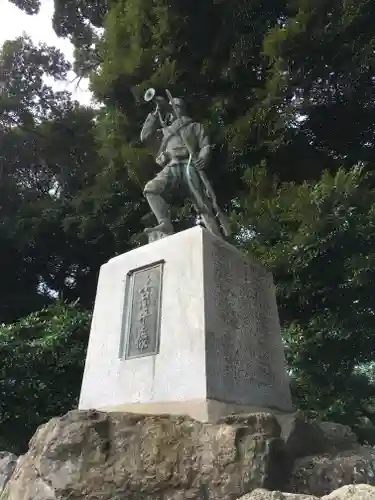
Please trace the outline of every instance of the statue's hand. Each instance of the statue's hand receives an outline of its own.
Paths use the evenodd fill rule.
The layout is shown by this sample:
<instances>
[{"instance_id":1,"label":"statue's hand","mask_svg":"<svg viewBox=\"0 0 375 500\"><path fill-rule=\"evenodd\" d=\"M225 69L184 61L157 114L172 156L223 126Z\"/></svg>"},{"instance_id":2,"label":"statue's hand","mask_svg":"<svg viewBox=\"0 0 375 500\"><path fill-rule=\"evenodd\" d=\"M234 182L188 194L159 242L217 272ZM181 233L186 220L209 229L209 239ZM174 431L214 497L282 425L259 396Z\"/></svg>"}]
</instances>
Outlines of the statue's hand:
<instances>
[{"instance_id":1,"label":"statue's hand","mask_svg":"<svg viewBox=\"0 0 375 500\"><path fill-rule=\"evenodd\" d=\"M195 167L199 170L203 170L205 166L205 162L202 158L198 158L195 162Z\"/></svg>"},{"instance_id":2,"label":"statue's hand","mask_svg":"<svg viewBox=\"0 0 375 500\"><path fill-rule=\"evenodd\" d=\"M166 152L162 152L156 159L156 163L160 166L163 167L170 161L170 157L169 156Z\"/></svg>"}]
</instances>

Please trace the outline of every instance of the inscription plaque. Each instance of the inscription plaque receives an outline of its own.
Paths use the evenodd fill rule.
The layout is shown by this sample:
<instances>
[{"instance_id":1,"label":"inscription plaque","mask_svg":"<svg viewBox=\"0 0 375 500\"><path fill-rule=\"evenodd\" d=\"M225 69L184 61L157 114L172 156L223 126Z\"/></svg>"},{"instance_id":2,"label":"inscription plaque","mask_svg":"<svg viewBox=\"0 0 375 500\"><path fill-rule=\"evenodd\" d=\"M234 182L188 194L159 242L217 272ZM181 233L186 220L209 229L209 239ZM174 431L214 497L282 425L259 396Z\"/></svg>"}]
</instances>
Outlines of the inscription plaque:
<instances>
[{"instance_id":1,"label":"inscription plaque","mask_svg":"<svg viewBox=\"0 0 375 500\"><path fill-rule=\"evenodd\" d=\"M121 357L128 359L158 354L159 350L160 330L161 298L163 270L163 261L131 271L127 277L127 289L125 305L125 314L124 331L122 336L124 349L122 349Z\"/></svg>"}]
</instances>

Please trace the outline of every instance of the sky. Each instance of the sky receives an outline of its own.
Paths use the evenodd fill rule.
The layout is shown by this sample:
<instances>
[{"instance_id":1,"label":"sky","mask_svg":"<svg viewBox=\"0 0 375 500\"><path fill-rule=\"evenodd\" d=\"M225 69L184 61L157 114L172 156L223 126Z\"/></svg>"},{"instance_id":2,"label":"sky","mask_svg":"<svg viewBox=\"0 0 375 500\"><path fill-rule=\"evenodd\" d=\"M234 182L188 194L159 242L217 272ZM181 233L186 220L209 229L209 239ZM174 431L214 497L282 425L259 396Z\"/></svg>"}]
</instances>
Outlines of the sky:
<instances>
[{"instance_id":1,"label":"sky","mask_svg":"<svg viewBox=\"0 0 375 500\"><path fill-rule=\"evenodd\" d=\"M43 0L41 9L39 14L35 16L30 16L19 9L7 0L0 0L0 46L7 40L16 38L24 34L30 36L34 43L44 42L49 45L55 46L61 50L69 61L73 62L73 47L68 40L57 37L52 27L52 17L54 0ZM73 81L76 76L72 72L66 82L52 85L59 90L67 90L73 93L74 98L85 104L90 104L91 99L91 95L88 89L87 81L81 81L77 89L77 80Z\"/></svg>"}]
</instances>

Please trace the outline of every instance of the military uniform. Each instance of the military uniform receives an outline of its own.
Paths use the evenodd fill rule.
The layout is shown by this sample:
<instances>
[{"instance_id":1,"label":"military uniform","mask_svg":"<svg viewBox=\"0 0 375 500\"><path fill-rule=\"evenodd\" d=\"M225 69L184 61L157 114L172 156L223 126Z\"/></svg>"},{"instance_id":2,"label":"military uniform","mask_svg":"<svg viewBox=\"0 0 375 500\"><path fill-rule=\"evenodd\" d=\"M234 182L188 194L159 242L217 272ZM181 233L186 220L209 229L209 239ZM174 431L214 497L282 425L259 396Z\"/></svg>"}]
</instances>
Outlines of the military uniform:
<instances>
[{"instance_id":1,"label":"military uniform","mask_svg":"<svg viewBox=\"0 0 375 500\"><path fill-rule=\"evenodd\" d=\"M164 232L169 233L173 232L170 216L170 208L165 198L167 193L183 193L191 198L204 223L209 230L216 234L221 235L220 228L213 214L212 206L196 169L197 164L201 168L206 165L210 152L210 145L209 140L202 125L185 116L181 116L170 124L162 129L163 135L156 161L163 168L155 177L147 183L144 189L144 194L148 201L152 210ZM145 141L156 133L160 122L155 114L149 114L146 119L141 132L141 140ZM189 150L194 151L194 163L190 160ZM186 143L190 146L188 150Z\"/></svg>"}]
</instances>

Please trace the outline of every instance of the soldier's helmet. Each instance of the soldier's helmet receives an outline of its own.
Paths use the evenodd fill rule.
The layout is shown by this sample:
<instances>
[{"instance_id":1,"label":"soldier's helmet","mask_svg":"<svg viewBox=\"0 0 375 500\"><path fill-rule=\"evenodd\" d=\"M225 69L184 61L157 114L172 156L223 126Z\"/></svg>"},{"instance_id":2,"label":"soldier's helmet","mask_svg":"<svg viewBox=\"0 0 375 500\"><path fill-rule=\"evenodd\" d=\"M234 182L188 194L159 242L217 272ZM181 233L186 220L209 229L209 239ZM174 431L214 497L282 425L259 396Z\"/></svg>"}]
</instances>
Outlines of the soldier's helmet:
<instances>
[{"instance_id":1,"label":"soldier's helmet","mask_svg":"<svg viewBox=\"0 0 375 500\"><path fill-rule=\"evenodd\" d=\"M181 98L173 98L172 101L173 104L177 106L184 106L184 100Z\"/></svg>"},{"instance_id":2,"label":"soldier's helmet","mask_svg":"<svg viewBox=\"0 0 375 500\"><path fill-rule=\"evenodd\" d=\"M186 110L185 103L183 99L181 98L173 98L171 102L179 111L184 113Z\"/></svg>"}]
</instances>

